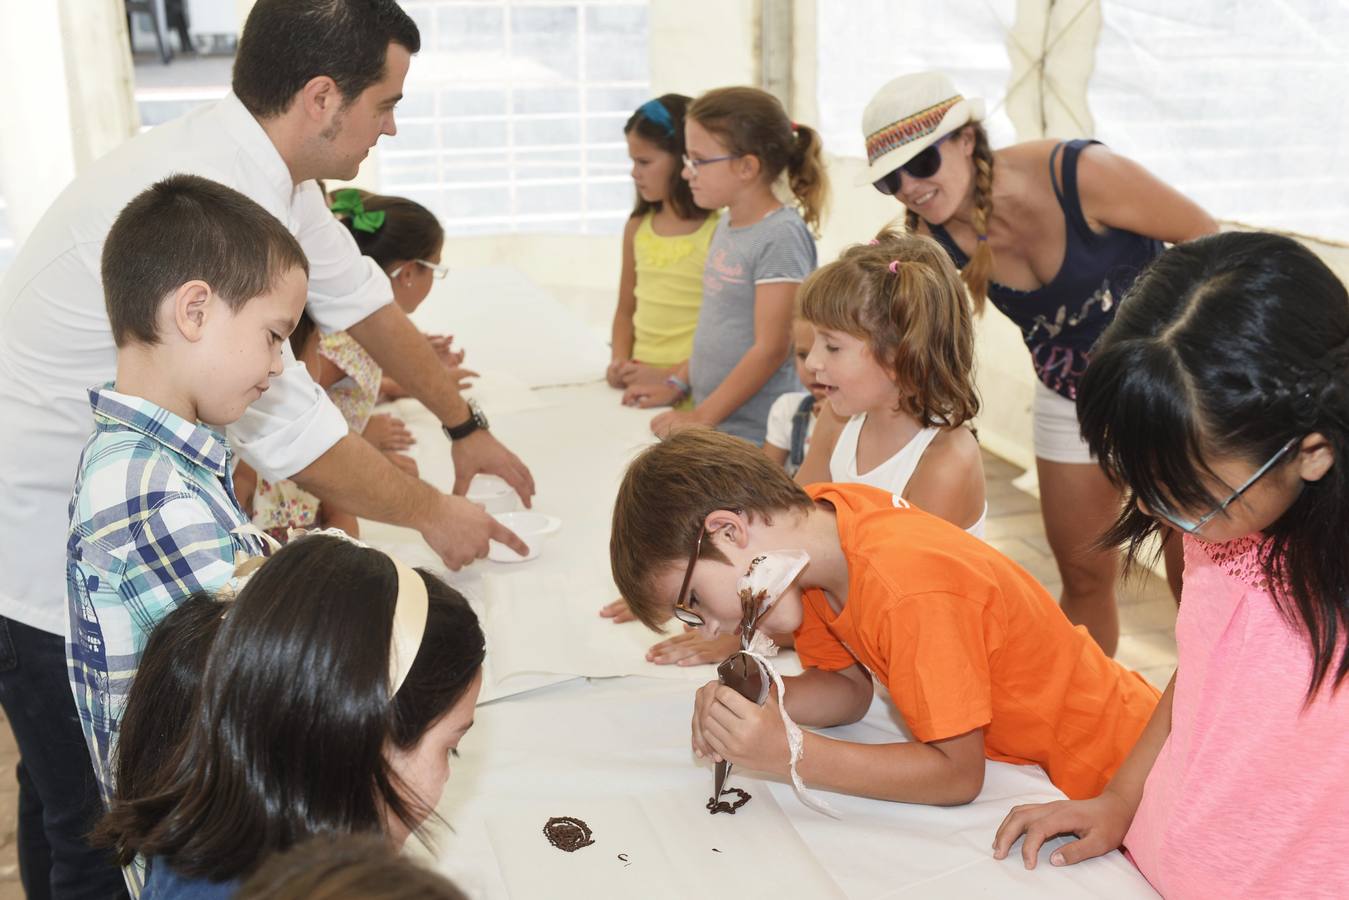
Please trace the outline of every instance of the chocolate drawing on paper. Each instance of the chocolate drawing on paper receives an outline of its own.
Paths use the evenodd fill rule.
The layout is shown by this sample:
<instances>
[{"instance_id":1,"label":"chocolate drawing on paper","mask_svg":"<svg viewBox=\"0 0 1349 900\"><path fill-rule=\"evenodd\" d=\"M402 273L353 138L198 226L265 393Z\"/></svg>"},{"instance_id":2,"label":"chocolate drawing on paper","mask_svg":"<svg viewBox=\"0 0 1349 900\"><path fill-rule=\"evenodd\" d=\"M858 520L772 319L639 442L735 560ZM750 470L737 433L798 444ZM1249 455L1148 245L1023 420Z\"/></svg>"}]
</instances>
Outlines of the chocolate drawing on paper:
<instances>
[{"instance_id":1,"label":"chocolate drawing on paper","mask_svg":"<svg viewBox=\"0 0 1349 900\"><path fill-rule=\"evenodd\" d=\"M722 800L716 797L710 798L706 806L710 814L723 813L735 814L738 809L746 804L753 797L749 793L739 788L732 788L721 791L721 797L731 794L738 795L737 799L733 801Z\"/></svg>"},{"instance_id":2,"label":"chocolate drawing on paper","mask_svg":"<svg viewBox=\"0 0 1349 900\"><path fill-rule=\"evenodd\" d=\"M584 821L574 817L564 816L549 818L543 828L543 833L550 844L556 848L570 853L587 846L594 844L590 827Z\"/></svg>"}]
</instances>

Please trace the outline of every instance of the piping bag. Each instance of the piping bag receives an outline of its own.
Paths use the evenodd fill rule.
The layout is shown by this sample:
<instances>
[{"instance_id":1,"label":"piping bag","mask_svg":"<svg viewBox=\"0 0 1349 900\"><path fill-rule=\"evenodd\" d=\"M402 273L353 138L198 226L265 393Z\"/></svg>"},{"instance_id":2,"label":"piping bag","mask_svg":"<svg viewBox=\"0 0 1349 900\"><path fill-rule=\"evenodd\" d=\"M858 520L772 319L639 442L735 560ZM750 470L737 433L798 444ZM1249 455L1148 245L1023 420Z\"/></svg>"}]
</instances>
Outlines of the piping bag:
<instances>
[{"instance_id":1,"label":"piping bag","mask_svg":"<svg viewBox=\"0 0 1349 900\"><path fill-rule=\"evenodd\" d=\"M785 686L781 677L767 660L779 650L768 635L757 630L758 621L777 601L810 561L808 554L800 549L768 553L755 558L737 586L742 606L742 617L738 629L742 649L734 653L719 665L717 671L720 682L761 707L768 698L770 682L778 688L779 709L785 728L790 750L790 772L793 785L803 803L820 812L836 817L838 813L806 787L795 769L802 754L803 737L800 729L788 715L785 706ZM719 802L731 769L730 761L723 760L715 765L713 804Z\"/></svg>"}]
</instances>

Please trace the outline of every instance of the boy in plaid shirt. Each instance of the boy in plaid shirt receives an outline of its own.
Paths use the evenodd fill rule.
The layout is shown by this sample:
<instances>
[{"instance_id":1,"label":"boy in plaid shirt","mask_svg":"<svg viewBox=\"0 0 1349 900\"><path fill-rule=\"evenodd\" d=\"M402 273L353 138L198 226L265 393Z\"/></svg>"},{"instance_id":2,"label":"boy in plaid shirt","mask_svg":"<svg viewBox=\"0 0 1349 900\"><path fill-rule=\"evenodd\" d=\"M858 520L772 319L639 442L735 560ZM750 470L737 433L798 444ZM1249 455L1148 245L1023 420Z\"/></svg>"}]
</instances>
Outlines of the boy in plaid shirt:
<instances>
[{"instance_id":1,"label":"boy in plaid shirt","mask_svg":"<svg viewBox=\"0 0 1349 900\"><path fill-rule=\"evenodd\" d=\"M118 216L104 244L101 261L107 310L117 350L116 382L89 390L95 428L83 451L71 503L67 549L68 657L71 686L103 799L110 797L118 725L131 680L150 632L165 615L194 591L220 588L231 578L238 556L262 553L261 541L249 533L231 484L231 454L222 429L238 419L283 368L282 350L305 305L308 265L299 244L280 221L240 193L198 176L176 175L162 180L133 199Z\"/></svg>"}]
</instances>

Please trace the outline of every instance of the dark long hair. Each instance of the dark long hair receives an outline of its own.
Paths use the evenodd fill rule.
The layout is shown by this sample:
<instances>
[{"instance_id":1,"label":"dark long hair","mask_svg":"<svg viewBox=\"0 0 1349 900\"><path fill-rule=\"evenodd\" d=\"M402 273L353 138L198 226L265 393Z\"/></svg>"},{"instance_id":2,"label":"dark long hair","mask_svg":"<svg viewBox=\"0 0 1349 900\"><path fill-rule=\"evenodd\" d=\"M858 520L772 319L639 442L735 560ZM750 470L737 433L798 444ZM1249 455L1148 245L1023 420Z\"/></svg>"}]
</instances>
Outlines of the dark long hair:
<instances>
[{"instance_id":1,"label":"dark long hair","mask_svg":"<svg viewBox=\"0 0 1349 900\"><path fill-rule=\"evenodd\" d=\"M387 273L396 262L428 258L441 251L444 241L444 231L436 216L429 209L410 199L361 191L363 208L368 212L382 211L386 214L383 222L373 233L353 228L351 216L343 215L338 217L351 233L362 255L370 257Z\"/></svg>"},{"instance_id":2,"label":"dark long hair","mask_svg":"<svg viewBox=\"0 0 1349 900\"><path fill-rule=\"evenodd\" d=\"M1129 491L1129 502L1102 543L1127 546L1131 558L1136 557L1145 539L1162 527L1136 507L1139 499L1146 507L1208 509L1223 501L1204 487L1205 479L1218 480L1203 460L1216 455L1237 457L1259 466L1291 440L1314 432L1325 436L1337 460L1322 479L1306 483L1294 504L1266 530L1261 556L1265 579L1284 617L1307 635L1313 664L1308 700L1331 673L1336 687L1349 675L1349 648L1339 649L1349 629L1349 555L1342 549L1349 527L1349 300L1344 286L1312 252L1292 239L1264 233L1224 233L1173 247L1152 263L1124 298L1114 321L1101 338L1079 387L1078 412L1083 435L1108 472Z\"/></svg>"},{"instance_id":3,"label":"dark long hair","mask_svg":"<svg viewBox=\"0 0 1349 900\"><path fill-rule=\"evenodd\" d=\"M483 636L475 615L461 596L433 575L421 572L430 598L425 632L413 665L395 697L389 698L389 649L398 580L395 566L385 554L329 535L314 535L291 542L261 567L240 593L213 644L206 665L199 709L173 762L146 780L136 797L120 791L100 828L124 865L137 853L162 858L183 876L221 881L248 875L266 856L322 833L383 833L387 815L397 817L413 833L432 810L400 783L384 753L389 746L407 750L467 691L484 659Z\"/></svg>"},{"instance_id":4,"label":"dark long hair","mask_svg":"<svg viewBox=\"0 0 1349 900\"><path fill-rule=\"evenodd\" d=\"M120 795L140 796L146 784L174 758L196 713L207 657L230 604L205 591L189 596L154 628L148 639L130 689L119 729L118 750L114 761L115 781Z\"/></svg>"},{"instance_id":5,"label":"dark long hair","mask_svg":"<svg viewBox=\"0 0 1349 900\"><path fill-rule=\"evenodd\" d=\"M682 158L686 150L684 137L685 115L692 98L670 92L655 99L669 114L669 125L651 118L640 108L629 117L624 126L624 135L634 133L674 158L675 163L667 188L667 200L676 216L681 219L706 218L707 212L695 204L689 184L682 176ZM631 217L640 217L651 211L658 211L662 205L661 201L648 202L637 192L635 204Z\"/></svg>"}]
</instances>

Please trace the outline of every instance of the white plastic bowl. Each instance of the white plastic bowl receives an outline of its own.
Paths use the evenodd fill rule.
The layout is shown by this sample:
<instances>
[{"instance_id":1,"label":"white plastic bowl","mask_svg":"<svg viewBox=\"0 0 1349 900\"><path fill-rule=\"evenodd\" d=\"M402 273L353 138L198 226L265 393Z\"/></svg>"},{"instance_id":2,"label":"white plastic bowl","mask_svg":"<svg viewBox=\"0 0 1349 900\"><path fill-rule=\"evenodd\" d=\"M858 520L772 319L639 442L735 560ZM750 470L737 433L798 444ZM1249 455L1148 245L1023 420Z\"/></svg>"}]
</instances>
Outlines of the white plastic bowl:
<instances>
[{"instance_id":1,"label":"white plastic bowl","mask_svg":"<svg viewBox=\"0 0 1349 900\"><path fill-rule=\"evenodd\" d=\"M529 546L529 555L522 556L505 545L495 541L490 542L488 558L494 561L508 563L521 562L533 559L538 556L543 538L558 531L562 524L559 518L532 511L514 511L492 514L500 523L518 535Z\"/></svg>"},{"instance_id":2,"label":"white plastic bowl","mask_svg":"<svg viewBox=\"0 0 1349 900\"><path fill-rule=\"evenodd\" d=\"M467 494L467 499L481 506L492 514L509 512L520 508L520 498L505 480L497 476L486 474L479 474L474 477L470 483Z\"/></svg>"}]
</instances>

